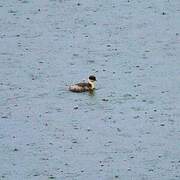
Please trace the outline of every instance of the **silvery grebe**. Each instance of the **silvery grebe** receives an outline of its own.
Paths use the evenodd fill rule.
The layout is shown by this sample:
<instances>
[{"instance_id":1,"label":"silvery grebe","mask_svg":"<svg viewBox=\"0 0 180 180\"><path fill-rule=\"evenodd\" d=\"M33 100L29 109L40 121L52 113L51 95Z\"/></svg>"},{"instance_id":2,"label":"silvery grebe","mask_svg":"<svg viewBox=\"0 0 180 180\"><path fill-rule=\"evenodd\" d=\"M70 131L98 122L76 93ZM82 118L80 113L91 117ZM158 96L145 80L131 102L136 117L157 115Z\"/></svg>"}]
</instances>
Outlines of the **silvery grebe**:
<instances>
[{"instance_id":1,"label":"silvery grebe","mask_svg":"<svg viewBox=\"0 0 180 180\"><path fill-rule=\"evenodd\" d=\"M92 75L91 76L90 75L87 83L84 82L75 84L70 86L69 89L70 91L74 92L78 92L93 91L95 89L95 85L96 77Z\"/></svg>"}]
</instances>

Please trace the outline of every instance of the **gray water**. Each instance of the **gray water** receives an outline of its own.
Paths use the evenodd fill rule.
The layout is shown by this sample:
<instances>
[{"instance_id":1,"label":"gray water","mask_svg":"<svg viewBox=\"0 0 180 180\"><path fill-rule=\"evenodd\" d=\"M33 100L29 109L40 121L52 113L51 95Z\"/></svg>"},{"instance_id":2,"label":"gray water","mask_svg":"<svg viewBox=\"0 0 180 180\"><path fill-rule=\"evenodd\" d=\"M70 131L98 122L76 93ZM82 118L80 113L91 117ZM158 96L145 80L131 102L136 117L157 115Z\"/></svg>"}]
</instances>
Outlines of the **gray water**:
<instances>
[{"instance_id":1,"label":"gray water","mask_svg":"<svg viewBox=\"0 0 180 180\"><path fill-rule=\"evenodd\" d=\"M0 180L46 180L50 179L69 180L180 180L180 43L180 0L115 0L111 1L101 0L86 0L82 1L64 0L0 0L0 7ZM87 79L90 74L97 75L97 87L94 94L82 93L72 93L68 91L68 85Z\"/></svg>"}]
</instances>

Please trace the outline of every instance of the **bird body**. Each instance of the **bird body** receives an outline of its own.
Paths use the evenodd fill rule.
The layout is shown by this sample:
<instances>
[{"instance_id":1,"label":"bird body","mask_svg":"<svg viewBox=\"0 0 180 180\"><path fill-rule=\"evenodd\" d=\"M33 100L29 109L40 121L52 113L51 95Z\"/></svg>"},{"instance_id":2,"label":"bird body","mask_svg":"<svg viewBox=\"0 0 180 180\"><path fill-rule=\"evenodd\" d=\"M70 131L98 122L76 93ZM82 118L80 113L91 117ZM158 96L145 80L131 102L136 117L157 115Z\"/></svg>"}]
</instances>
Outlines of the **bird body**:
<instances>
[{"instance_id":1,"label":"bird body","mask_svg":"<svg viewBox=\"0 0 180 180\"><path fill-rule=\"evenodd\" d=\"M91 75L92 76L89 76L88 82L85 82L79 83L69 86L69 90L73 92L78 92L93 91L95 89L95 85L96 77Z\"/></svg>"}]
</instances>

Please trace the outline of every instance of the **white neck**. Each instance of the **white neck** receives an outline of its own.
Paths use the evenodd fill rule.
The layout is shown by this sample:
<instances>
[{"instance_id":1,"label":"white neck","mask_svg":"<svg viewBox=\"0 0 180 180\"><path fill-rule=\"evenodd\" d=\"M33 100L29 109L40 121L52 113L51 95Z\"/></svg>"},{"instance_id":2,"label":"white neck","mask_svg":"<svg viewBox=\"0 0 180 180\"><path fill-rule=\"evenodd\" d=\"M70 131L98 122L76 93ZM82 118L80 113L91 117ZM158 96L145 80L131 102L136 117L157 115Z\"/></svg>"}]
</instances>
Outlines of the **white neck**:
<instances>
[{"instance_id":1,"label":"white neck","mask_svg":"<svg viewBox=\"0 0 180 180\"><path fill-rule=\"evenodd\" d=\"M92 89L95 89L95 81L92 81L88 79L88 83L91 84Z\"/></svg>"}]
</instances>

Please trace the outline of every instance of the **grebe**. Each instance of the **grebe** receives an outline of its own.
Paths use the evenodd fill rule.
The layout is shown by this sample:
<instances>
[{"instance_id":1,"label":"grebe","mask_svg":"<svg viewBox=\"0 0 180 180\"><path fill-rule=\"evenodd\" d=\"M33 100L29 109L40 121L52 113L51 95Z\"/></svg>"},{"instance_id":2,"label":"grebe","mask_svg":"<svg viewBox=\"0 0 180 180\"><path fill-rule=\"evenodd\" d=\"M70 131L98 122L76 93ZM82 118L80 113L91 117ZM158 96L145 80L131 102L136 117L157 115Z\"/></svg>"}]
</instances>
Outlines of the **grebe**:
<instances>
[{"instance_id":1,"label":"grebe","mask_svg":"<svg viewBox=\"0 0 180 180\"><path fill-rule=\"evenodd\" d=\"M96 77L92 75L90 77L89 75L88 82L86 83L84 82L72 85L69 87L69 90L73 92L78 92L93 91L95 89L95 85Z\"/></svg>"}]
</instances>

